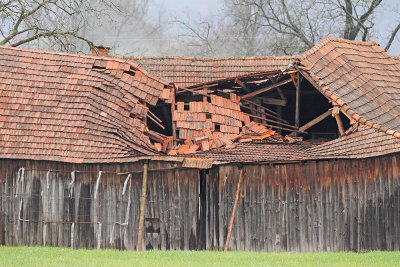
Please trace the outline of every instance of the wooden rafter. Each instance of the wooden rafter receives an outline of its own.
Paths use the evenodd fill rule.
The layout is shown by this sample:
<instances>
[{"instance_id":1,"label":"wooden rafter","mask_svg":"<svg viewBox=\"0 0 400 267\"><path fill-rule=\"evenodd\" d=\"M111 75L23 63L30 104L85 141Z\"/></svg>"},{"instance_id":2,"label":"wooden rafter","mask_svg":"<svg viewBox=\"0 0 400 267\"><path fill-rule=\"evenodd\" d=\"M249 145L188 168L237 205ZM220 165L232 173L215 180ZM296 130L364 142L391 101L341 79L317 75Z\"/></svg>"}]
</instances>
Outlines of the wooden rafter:
<instances>
[{"instance_id":1,"label":"wooden rafter","mask_svg":"<svg viewBox=\"0 0 400 267\"><path fill-rule=\"evenodd\" d=\"M237 78L235 79L235 83L239 85L245 92L251 92L251 91L242 81Z\"/></svg>"},{"instance_id":2,"label":"wooden rafter","mask_svg":"<svg viewBox=\"0 0 400 267\"><path fill-rule=\"evenodd\" d=\"M326 118L330 115L332 114L332 109L329 109L329 110L322 114L316 118L307 123L299 128L299 131L304 131L310 128L316 124L320 122Z\"/></svg>"},{"instance_id":3,"label":"wooden rafter","mask_svg":"<svg viewBox=\"0 0 400 267\"><path fill-rule=\"evenodd\" d=\"M266 113L271 114L275 116L279 116L280 115L275 112L263 106L253 102L245 99L241 99L241 102L243 102L247 104L247 105L251 105L251 104L264 110ZM287 124L287 121L281 119L279 120L286 122Z\"/></svg>"},{"instance_id":4,"label":"wooden rafter","mask_svg":"<svg viewBox=\"0 0 400 267\"><path fill-rule=\"evenodd\" d=\"M280 106L286 106L286 100L274 98L262 98L262 102L265 104Z\"/></svg>"},{"instance_id":5,"label":"wooden rafter","mask_svg":"<svg viewBox=\"0 0 400 267\"><path fill-rule=\"evenodd\" d=\"M284 80L266 87L260 89L250 93L246 94L242 96L241 95L241 99L247 99L255 97L255 96L273 89L291 82L293 81L291 79L287 79L285 80Z\"/></svg>"}]
</instances>

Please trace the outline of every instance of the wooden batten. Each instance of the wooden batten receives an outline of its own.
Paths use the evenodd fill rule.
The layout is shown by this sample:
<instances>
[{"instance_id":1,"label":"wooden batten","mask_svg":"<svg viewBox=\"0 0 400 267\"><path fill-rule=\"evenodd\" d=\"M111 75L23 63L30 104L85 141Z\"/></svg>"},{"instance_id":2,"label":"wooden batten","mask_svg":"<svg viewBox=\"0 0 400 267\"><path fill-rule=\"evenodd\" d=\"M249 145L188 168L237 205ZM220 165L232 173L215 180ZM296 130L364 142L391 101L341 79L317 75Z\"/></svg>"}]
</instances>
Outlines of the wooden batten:
<instances>
[{"instance_id":1,"label":"wooden batten","mask_svg":"<svg viewBox=\"0 0 400 267\"><path fill-rule=\"evenodd\" d=\"M262 88L250 93L246 94L242 96L241 95L241 99L249 99L254 97L260 94L268 91L278 87L286 84L292 82L292 80L291 79L288 79L284 80L266 87Z\"/></svg>"}]
</instances>

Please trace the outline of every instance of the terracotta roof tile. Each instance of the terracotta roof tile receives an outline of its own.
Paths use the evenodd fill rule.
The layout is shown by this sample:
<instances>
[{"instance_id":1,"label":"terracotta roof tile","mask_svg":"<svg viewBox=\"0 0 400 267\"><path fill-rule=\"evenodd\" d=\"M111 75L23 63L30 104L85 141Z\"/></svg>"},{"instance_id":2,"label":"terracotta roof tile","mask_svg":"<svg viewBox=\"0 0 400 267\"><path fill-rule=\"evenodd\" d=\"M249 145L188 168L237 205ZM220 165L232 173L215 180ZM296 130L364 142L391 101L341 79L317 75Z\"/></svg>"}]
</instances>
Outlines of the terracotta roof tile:
<instances>
[{"instance_id":1,"label":"terracotta roof tile","mask_svg":"<svg viewBox=\"0 0 400 267\"><path fill-rule=\"evenodd\" d=\"M147 70L174 83L179 87L186 87L192 85L211 81L229 77L232 77L249 73L263 71L284 69L295 60L295 57L258 57L236 58L220 58L216 59L208 58L178 57L126 57L129 59L136 62Z\"/></svg>"},{"instance_id":2,"label":"terracotta roof tile","mask_svg":"<svg viewBox=\"0 0 400 267\"><path fill-rule=\"evenodd\" d=\"M355 119L365 124L369 124L385 132L389 131L393 134L400 131L400 65L396 60L392 58L375 42L360 42L334 38L325 38L311 50L305 52L299 57L300 63L308 70L311 76L319 86L319 90L325 95L340 106L345 106Z\"/></svg>"},{"instance_id":3,"label":"terracotta roof tile","mask_svg":"<svg viewBox=\"0 0 400 267\"><path fill-rule=\"evenodd\" d=\"M147 73L134 63L124 60L20 49L16 48L0 47L0 142L1 146L0 157L71 162L97 162L112 161L135 155L154 154L149 139L142 135L146 125L139 119L130 118L130 113L146 116L147 109L140 101L154 105L168 83ZM130 72L124 74L123 70Z\"/></svg>"},{"instance_id":4,"label":"terracotta roof tile","mask_svg":"<svg viewBox=\"0 0 400 267\"><path fill-rule=\"evenodd\" d=\"M322 159L327 158L364 158L378 156L398 152L400 152L400 139L396 137L366 126L361 126L358 131L350 135L341 137L335 140L330 141L320 145L314 146L306 150L305 153L309 153L313 155L313 157Z\"/></svg>"}]
</instances>

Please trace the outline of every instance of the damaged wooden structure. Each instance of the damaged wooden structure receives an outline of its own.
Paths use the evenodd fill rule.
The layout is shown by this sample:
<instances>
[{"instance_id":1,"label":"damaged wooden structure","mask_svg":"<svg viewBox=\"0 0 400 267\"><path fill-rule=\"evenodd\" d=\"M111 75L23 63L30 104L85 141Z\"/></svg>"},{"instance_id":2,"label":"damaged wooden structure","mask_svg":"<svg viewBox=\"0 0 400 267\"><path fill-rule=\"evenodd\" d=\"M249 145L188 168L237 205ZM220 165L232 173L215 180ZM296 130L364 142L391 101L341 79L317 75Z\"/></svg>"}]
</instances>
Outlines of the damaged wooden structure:
<instances>
[{"instance_id":1,"label":"damaged wooden structure","mask_svg":"<svg viewBox=\"0 0 400 267\"><path fill-rule=\"evenodd\" d=\"M162 249L220 249L266 251L331 251L400 250L400 118L400 65L374 42L365 43L327 37L312 49L297 57L224 59L166 58L137 58L125 59L67 54L0 47L0 244L13 245L62 246L75 248Z\"/></svg>"}]
</instances>

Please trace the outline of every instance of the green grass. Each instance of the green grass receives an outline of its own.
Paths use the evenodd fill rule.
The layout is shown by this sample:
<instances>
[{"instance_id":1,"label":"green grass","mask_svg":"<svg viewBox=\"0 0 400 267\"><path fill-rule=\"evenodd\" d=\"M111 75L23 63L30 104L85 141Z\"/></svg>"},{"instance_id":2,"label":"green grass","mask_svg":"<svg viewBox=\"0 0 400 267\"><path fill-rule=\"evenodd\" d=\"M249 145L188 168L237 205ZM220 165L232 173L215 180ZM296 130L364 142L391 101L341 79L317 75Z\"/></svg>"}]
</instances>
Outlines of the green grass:
<instances>
[{"instance_id":1,"label":"green grass","mask_svg":"<svg viewBox=\"0 0 400 267\"><path fill-rule=\"evenodd\" d=\"M141 253L130 251L106 250L72 250L67 248L35 247L0 247L0 266L116 266L230 266L322 266L400 266L400 252L379 252L379 251L364 253L298 253L290 252L274 253L240 252L230 252L226 253L215 251L149 251Z\"/></svg>"}]
</instances>

